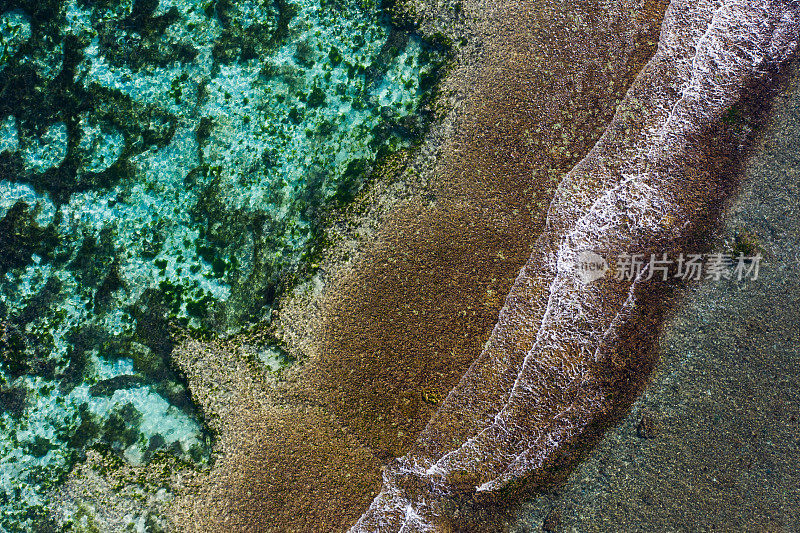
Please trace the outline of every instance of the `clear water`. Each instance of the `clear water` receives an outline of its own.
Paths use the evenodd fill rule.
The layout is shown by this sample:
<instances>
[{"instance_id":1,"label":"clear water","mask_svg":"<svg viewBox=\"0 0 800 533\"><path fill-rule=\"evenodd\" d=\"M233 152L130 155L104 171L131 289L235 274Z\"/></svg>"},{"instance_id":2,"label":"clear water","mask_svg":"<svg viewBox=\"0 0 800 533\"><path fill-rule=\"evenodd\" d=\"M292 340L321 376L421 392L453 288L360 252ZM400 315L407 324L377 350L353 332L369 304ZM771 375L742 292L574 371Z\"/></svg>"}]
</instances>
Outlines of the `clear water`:
<instances>
[{"instance_id":1,"label":"clear water","mask_svg":"<svg viewBox=\"0 0 800 533\"><path fill-rule=\"evenodd\" d=\"M207 461L210 442L168 360L175 330L224 334L267 316L281 284L315 252L327 212L353 198L377 158L412 144L424 124L419 104L443 54L384 24L376 5L368 0L231 1L137 0L46 0L42 2L0 1L0 503L3 509L0 528L19 529L46 510L46 493L90 445L101 443L132 463L142 463L159 450L168 450L185 460Z\"/></svg>"}]
</instances>

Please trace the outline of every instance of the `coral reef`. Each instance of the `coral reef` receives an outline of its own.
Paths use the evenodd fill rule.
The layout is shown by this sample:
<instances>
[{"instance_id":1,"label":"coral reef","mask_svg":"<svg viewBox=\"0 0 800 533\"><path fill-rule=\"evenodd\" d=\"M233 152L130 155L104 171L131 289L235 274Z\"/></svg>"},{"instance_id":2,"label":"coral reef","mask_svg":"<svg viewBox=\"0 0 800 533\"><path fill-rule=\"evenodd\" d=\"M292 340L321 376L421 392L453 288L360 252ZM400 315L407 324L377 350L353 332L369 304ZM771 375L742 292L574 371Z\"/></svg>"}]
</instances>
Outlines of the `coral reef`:
<instances>
[{"instance_id":1,"label":"coral reef","mask_svg":"<svg viewBox=\"0 0 800 533\"><path fill-rule=\"evenodd\" d=\"M447 50L387 25L376 6L366 2L284 1L227 2L157 1L11 0L0 2L0 395L9 401L0 420L0 503L4 509L0 527L36 527L48 493L91 446L101 442L132 464L139 464L166 450L187 462L206 463L211 441L169 359L174 342L187 330L198 336L226 335L259 320L268 323L275 298L306 271L323 242L321 232L331 211L346 204L360 189L377 161L414 144L425 127L425 90ZM279 352L268 360L276 368L286 363L286 357Z\"/></svg>"}]
</instances>

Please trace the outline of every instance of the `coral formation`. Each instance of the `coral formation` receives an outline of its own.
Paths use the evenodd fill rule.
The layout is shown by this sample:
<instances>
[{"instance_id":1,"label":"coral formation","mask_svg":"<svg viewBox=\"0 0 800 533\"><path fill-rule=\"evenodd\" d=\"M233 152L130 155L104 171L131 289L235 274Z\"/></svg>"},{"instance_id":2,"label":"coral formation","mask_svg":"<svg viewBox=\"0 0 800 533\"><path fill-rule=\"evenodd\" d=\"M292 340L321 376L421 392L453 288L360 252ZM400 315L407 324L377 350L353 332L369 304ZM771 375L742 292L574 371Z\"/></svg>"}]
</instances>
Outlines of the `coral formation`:
<instances>
[{"instance_id":1,"label":"coral formation","mask_svg":"<svg viewBox=\"0 0 800 533\"><path fill-rule=\"evenodd\" d=\"M414 144L425 126L423 85L435 72L446 51L385 24L376 6L368 2L295 1L157 1L9 0L0 3L0 395L9 401L0 420L0 503L6 511L0 521L22 528L34 514L44 515L44 496L92 444L103 442L134 465L165 449L189 462L206 462L210 439L168 358L179 332L226 335L258 320L268 321L275 298L316 251L328 212L350 201L378 160ZM278 354L269 361L278 367L286 361ZM14 485L30 480L24 491Z\"/></svg>"}]
</instances>

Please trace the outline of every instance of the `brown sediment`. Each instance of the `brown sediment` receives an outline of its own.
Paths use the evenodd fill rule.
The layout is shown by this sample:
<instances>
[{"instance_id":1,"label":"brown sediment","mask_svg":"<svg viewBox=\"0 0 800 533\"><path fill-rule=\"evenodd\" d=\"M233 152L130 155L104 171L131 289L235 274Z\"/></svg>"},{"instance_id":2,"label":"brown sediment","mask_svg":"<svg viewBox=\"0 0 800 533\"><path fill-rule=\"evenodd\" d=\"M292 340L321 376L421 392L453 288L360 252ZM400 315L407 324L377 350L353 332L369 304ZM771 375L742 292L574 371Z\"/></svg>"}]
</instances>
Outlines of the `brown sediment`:
<instances>
[{"instance_id":1,"label":"brown sediment","mask_svg":"<svg viewBox=\"0 0 800 533\"><path fill-rule=\"evenodd\" d=\"M176 353L176 364L186 373L192 393L218 432L217 459L209 474L190 480L171 508L176 528L188 531L341 531L351 526L380 489L380 465L406 452L442 401L478 355L491 332L504 299L538 236L556 183L597 142L629 84L654 51L666 2L642 0L618 2L465 2L463 34L468 41L442 83L438 107L448 112L431 130L417 156L398 183L375 186L376 204L334 247L321 268L329 273L322 290L285 302L279 320L286 340L305 356L281 383L262 378L242 347L187 344ZM422 27L430 32L437 22L428 20Z\"/></svg>"}]
</instances>

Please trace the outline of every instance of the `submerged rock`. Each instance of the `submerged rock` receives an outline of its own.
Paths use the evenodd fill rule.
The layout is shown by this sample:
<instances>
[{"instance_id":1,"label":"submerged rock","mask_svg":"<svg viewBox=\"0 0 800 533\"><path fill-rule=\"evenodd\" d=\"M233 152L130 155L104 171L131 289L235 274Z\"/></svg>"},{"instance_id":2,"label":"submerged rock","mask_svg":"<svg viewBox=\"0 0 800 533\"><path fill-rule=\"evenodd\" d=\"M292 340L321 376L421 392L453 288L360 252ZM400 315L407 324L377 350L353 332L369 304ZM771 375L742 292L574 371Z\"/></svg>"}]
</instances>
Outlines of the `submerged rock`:
<instances>
[{"instance_id":1,"label":"submerged rock","mask_svg":"<svg viewBox=\"0 0 800 533\"><path fill-rule=\"evenodd\" d=\"M5 66L6 62L18 52L31 36L31 26L29 18L25 13L20 10L11 10L0 15L0 72Z\"/></svg>"},{"instance_id":2,"label":"submerged rock","mask_svg":"<svg viewBox=\"0 0 800 533\"><path fill-rule=\"evenodd\" d=\"M40 467L54 481L67 471L88 446L101 442L130 461L146 461L156 450L168 450L188 461L207 461L208 437L168 359L177 334L226 335L258 321L269 322L273 301L320 245L327 215L358 192L377 157L412 145L416 137L396 132L393 125L410 116L421 117L420 77L433 74L445 52L414 38L382 54L391 30L376 12L355 1L338 2L335 10L319 0L231 2L53 0L32 6L14 0L0 17L0 227L0 323L14 341L0 359L0 387L26 391L27 409L0 426L0 479L0 500L6 508L0 527L34 527L20 517L44 504L45 482L18 498L17 481ZM38 438L47 438L51 451L37 458L19 453ZM121 425L120 402L133 406L142 419ZM380 95L365 80L369 68L380 85ZM30 423L31 410L46 405L46 414ZM286 364L286 357L272 357L271 364Z\"/></svg>"}]
</instances>

